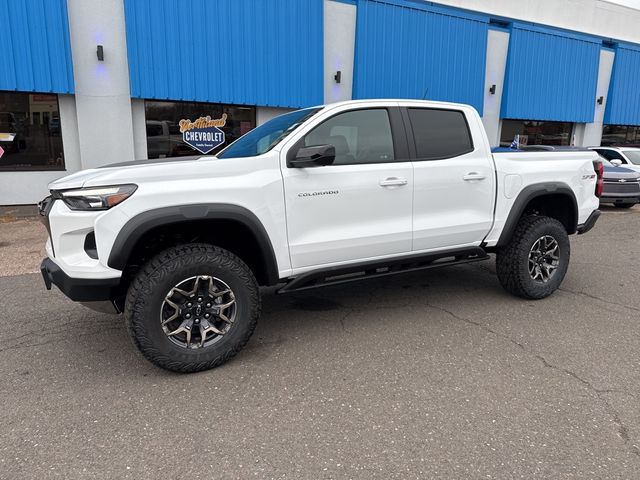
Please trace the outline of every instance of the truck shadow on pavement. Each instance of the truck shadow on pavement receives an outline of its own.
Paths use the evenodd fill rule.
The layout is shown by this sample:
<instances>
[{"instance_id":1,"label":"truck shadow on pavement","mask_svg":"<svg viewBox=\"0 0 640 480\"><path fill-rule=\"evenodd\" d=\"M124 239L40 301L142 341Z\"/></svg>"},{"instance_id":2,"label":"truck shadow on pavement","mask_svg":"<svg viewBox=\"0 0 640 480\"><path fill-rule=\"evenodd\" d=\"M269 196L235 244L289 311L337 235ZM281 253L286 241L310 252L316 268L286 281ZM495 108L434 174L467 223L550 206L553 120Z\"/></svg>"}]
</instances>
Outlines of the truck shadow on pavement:
<instances>
[{"instance_id":1,"label":"truck shadow on pavement","mask_svg":"<svg viewBox=\"0 0 640 480\"><path fill-rule=\"evenodd\" d=\"M365 329L401 328L408 312L428 323L430 315L427 310L431 303L449 303L457 298L474 298L507 300L511 298L503 291L492 273L493 260L477 264L405 274L390 277L310 290L305 292L276 295L273 288L263 289L263 313L253 336L247 345L229 365L262 362L277 349L297 351L301 340L305 348L317 341L325 344L327 339ZM50 360L84 368L109 375L135 370L154 375L164 372L147 363L130 342L122 316L101 314L69 301L55 289L53 295L46 295L37 275L11 277L17 284L9 293L7 309L13 316L26 315L24 334L5 330L0 336L0 353L11 351L13 363L24 365L23 371L29 370L30 352L35 349L43 350ZM37 300L31 302L27 312L18 312L24 307L26 298ZM390 316L394 325L388 325Z\"/></svg>"}]
</instances>

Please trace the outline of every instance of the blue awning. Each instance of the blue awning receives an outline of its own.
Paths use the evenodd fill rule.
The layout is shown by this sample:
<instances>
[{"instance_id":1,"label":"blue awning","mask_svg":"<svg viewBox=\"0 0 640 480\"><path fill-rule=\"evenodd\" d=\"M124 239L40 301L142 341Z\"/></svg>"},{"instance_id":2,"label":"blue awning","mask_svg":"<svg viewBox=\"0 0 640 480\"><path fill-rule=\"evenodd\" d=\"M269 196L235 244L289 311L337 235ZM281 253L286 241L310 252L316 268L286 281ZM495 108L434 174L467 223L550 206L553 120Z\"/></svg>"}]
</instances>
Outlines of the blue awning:
<instances>
[{"instance_id":1,"label":"blue awning","mask_svg":"<svg viewBox=\"0 0 640 480\"><path fill-rule=\"evenodd\" d=\"M300 107L323 103L323 5L321 0L280 0L276 2L245 0L188 1L181 0L125 0L125 13L131 89L132 96L138 98L161 99L285 107Z\"/></svg>"},{"instance_id":2,"label":"blue awning","mask_svg":"<svg viewBox=\"0 0 640 480\"><path fill-rule=\"evenodd\" d=\"M1 19L0 24L0 90L61 93L73 93L74 86L66 0L0 0Z\"/></svg>"},{"instance_id":3,"label":"blue awning","mask_svg":"<svg viewBox=\"0 0 640 480\"><path fill-rule=\"evenodd\" d=\"M358 4L354 74L354 98L405 98L447 101L471 104L482 114L487 37L489 18L483 15L424 3L399 0L360 0Z\"/></svg>"},{"instance_id":4,"label":"blue awning","mask_svg":"<svg viewBox=\"0 0 640 480\"><path fill-rule=\"evenodd\" d=\"M593 37L525 24L514 23L511 31L504 90L501 109L501 117L511 119L589 123L593 121L594 116L601 41Z\"/></svg>"},{"instance_id":5,"label":"blue awning","mask_svg":"<svg viewBox=\"0 0 640 480\"><path fill-rule=\"evenodd\" d=\"M615 58L604 118L604 124L625 125L640 125L640 46L625 44L617 44L615 51Z\"/></svg>"}]
</instances>

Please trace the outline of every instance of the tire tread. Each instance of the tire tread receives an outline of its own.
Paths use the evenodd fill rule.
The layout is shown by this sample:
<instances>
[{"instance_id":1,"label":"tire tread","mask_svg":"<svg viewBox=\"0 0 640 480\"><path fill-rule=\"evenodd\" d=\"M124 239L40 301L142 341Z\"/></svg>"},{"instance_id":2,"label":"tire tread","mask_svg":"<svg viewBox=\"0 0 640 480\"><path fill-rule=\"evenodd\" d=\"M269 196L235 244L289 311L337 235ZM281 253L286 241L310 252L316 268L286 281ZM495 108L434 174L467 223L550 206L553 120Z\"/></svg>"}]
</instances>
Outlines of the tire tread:
<instances>
[{"instance_id":1,"label":"tire tread","mask_svg":"<svg viewBox=\"0 0 640 480\"><path fill-rule=\"evenodd\" d=\"M551 294L560 285L549 284L542 288L533 289L530 284L529 273L521 271L519 263L524 256L528 258L530 245L526 242L526 238L532 230L539 228L544 225L548 226L559 227L566 233L564 226L556 219L544 216L526 216L521 218L508 244L498 250L496 257L496 268L498 279L505 290L516 296L527 299L539 299L544 298ZM567 263L571 251L567 251Z\"/></svg>"},{"instance_id":2,"label":"tire tread","mask_svg":"<svg viewBox=\"0 0 640 480\"><path fill-rule=\"evenodd\" d=\"M251 270L239 257L224 249L208 244L187 244L170 248L162 252L149 261L136 276L129 288L125 304L125 317L129 335L137 349L151 362L158 366L172 371L184 373L195 372L209 369L219 366L233 357L246 345L254 330L261 313L261 302L258 284ZM228 269L238 276L247 287L251 303L249 324L241 338L224 351L212 358L204 361L189 362L177 361L161 349L149 338L147 329L143 323L145 304L144 299L150 296L154 287L168 275L176 263L199 262L206 264L214 257L222 269Z\"/></svg>"}]
</instances>

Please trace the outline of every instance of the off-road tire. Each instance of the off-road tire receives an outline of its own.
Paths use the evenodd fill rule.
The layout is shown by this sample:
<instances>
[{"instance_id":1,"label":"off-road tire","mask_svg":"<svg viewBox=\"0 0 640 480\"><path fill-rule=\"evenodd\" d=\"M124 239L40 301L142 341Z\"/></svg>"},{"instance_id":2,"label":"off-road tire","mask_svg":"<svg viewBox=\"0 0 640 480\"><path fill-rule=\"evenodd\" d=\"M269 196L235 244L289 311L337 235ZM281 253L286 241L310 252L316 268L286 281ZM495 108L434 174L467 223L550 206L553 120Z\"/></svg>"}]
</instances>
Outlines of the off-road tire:
<instances>
[{"instance_id":1,"label":"off-road tire","mask_svg":"<svg viewBox=\"0 0 640 480\"><path fill-rule=\"evenodd\" d=\"M188 244L167 249L150 260L138 273L129 287L126 299L124 313L129 334L134 344L149 361L162 368L177 372L195 372L209 369L219 366L234 356L246 345L254 330L261 311L261 300L258 284L251 270L241 259L228 251L208 244ZM237 306L236 317L228 332L215 344L196 349L182 348L171 342L163 330L160 318L160 310L167 292L180 281L195 275L208 275L221 279L230 287L235 295Z\"/></svg>"},{"instance_id":2,"label":"off-road tire","mask_svg":"<svg viewBox=\"0 0 640 480\"><path fill-rule=\"evenodd\" d=\"M620 203L615 204L614 202L613 206L617 208L626 209L632 208L635 204L629 203L624 204Z\"/></svg>"},{"instance_id":3,"label":"off-road tire","mask_svg":"<svg viewBox=\"0 0 640 480\"><path fill-rule=\"evenodd\" d=\"M496 267L498 279L505 290L516 296L527 299L542 299L552 294L561 284L567 271L570 257L570 242L565 228L558 220L543 216L526 216L521 218L508 244L497 251L496 258ZM541 283L534 281L528 269L529 254L534 243L540 238L546 235L553 237L557 242L560 250L558 267L547 283Z\"/></svg>"}]
</instances>

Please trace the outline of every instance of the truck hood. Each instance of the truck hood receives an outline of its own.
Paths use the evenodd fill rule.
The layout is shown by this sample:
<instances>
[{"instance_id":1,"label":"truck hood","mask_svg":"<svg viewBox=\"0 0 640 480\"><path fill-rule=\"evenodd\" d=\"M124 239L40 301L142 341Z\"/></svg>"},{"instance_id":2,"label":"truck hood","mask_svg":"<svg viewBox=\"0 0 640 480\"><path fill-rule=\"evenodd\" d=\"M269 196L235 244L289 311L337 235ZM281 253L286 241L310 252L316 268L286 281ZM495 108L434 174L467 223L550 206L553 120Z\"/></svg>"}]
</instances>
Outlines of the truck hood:
<instances>
[{"instance_id":1,"label":"truck hood","mask_svg":"<svg viewBox=\"0 0 640 480\"><path fill-rule=\"evenodd\" d=\"M606 165L604 167L604 174L603 176L605 181L610 180L614 180L616 181L621 179L630 180L634 180L640 177L640 173L636 171L623 167L618 167Z\"/></svg>"},{"instance_id":2,"label":"truck hood","mask_svg":"<svg viewBox=\"0 0 640 480\"><path fill-rule=\"evenodd\" d=\"M119 183L134 183L152 179L160 175L165 176L168 171L175 171L177 177L181 170L202 160L211 160L216 158L211 156L188 156L146 160L131 161L111 164L92 169L83 170L53 181L48 186L49 190L61 190Z\"/></svg>"}]
</instances>

